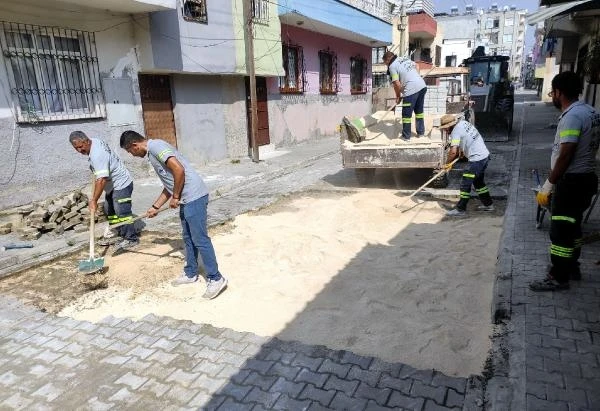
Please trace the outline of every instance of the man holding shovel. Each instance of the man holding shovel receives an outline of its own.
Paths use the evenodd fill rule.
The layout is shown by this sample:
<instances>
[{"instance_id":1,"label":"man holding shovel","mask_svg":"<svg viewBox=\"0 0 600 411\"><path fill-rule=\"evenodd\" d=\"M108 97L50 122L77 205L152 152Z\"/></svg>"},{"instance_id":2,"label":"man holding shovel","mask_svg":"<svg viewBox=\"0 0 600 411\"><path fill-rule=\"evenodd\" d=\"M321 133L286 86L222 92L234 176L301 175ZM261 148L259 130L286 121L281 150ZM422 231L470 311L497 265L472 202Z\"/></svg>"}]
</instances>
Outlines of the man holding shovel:
<instances>
[{"instance_id":1,"label":"man holding shovel","mask_svg":"<svg viewBox=\"0 0 600 411\"><path fill-rule=\"evenodd\" d=\"M402 121L403 125L402 138L405 140L409 140L411 136L411 129L412 115L414 110L416 121L417 139L425 136L424 111L424 101L427 90L426 84L421 76L415 63L411 60L407 58L400 58L388 50L383 56L383 61L387 65L396 97L396 105L402 101Z\"/></svg>"},{"instance_id":2,"label":"man holding shovel","mask_svg":"<svg viewBox=\"0 0 600 411\"><path fill-rule=\"evenodd\" d=\"M133 182L130 174L120 158L108 145L104 140L89 138L83 131L75 131L70 134L69 139L74 149L81 154L88 156L91 171L94 173L95 181L93 188L92 195L89 200L89 208L93 217L97 209L97 203L103 192L105 193L106 214L110 225L121 223L132 222L130 224L121 225L117 230L121 240L117 242L115 252L123 252L134 248L139 245L138 233L133 224L131 195L133 191ZM97 243L103 246L109 246L115 240L103 239Z\"/></svg>"},{"instance_id":3,"label":"man holding shovel","mask_svg":"<svg viewBox=\"0 0 600 411\"><path fill-rule=\"evenodd\" d=\"M454 208L446 213L449 216L461 216L465 215L468 202L470 198L471 186L474 187L482 203L477 209L484 211L493 211L494 207L488 188L485 183L484 176L489 160L489 152L480 133L472 124L462 118L459 122L454 115L448 114L443 116L440 121L440 130L446 130L450 135L450 151L447 158L445 167L447 171L451 170L453 161L459 157L459 150L463 152L468 161L467 167L463 173L460 185L460 200Z\"/></svg>"},{"instance_id":4,"label":"man holding shovel","mask_svg":"<svg viewBox=\"0 0 600 411\"><path fill-rule=\"evenodd\" d=\"M198 254L200 254L207 275L207 286L203 298L212 299L218 296L227 286L227 279L219 273L215 252L210 238L207 231L207 218L208 188L200 176L186 159L172 146L162 140L156 139L147 140L137 132L129 130L122 134L120 140L120 146L134 156L139 157L147 157L164 186L163 190L147 212L149 218L156 216L157 212L168 201L170 208L178 208L183 231L183 238L185 246L186 263L183 274L171 283L175 286L195 283L198 278Z\"/></svg>"}]
</instances>

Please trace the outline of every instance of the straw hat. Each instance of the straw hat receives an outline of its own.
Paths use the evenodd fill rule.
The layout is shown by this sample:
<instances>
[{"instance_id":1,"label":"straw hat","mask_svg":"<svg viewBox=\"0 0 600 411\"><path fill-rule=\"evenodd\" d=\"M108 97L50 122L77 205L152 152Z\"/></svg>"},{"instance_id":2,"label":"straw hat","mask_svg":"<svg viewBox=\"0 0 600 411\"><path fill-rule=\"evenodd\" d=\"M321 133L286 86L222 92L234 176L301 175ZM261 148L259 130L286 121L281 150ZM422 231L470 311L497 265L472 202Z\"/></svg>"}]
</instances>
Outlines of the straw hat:
<instances>
[{"instance_id":1,"label":"straw hat","mask_svg":"<svg viewBox=\"0 0 600 411\"><path fill-rule=\"evenodd\" d=\"M455 116L451 114L447 114L443 116L442 116L440 120L440 129L445 129L455 125L457 122L457 120Z\"/></svg>"}]
</instances>

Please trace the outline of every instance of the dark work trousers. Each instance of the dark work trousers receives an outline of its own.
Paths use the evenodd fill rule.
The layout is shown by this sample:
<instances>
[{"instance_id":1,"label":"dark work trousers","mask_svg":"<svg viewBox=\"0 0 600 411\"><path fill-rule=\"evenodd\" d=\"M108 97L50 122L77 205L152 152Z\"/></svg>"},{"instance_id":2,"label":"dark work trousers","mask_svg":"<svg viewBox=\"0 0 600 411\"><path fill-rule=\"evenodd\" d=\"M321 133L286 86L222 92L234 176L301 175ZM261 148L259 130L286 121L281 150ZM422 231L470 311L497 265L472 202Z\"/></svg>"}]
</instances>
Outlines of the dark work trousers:
<instances>
[{"instance_id":1,"label":"dark work trousers","mask_svg":"<svg viewBox=\"0 0 600 411\"><path fill-rule=\"evenodd\" d=\"M485 159L477 161L469 162L463 173L460 185L460 199L456 207L458 209L464 211L470 198L471 186L474 187L483 205L488 206L493 203L489 192L489 188L485 185L484 176L489 160L489 156Z\"/></svg>"},{"instance_id":2,"label":"dark work trousers","mask_svg":"<svg viewBox=\"0 0 600 411\"><path fill-rule=\"evenodd\" d=\"M106 207L105 211L108 219L109 225L112 225L133 220L132 213L132 208L131 195L133 191L133 182L126 187L120 190L115 190L105 194L105 201ZM117 228L118 235L130 241L138 241L138 236L133 223L127 224Z\"/></svg>"},{"instance_id":3,"label":"dark work trousers","mask_svg":"<svg viewBox=\"0 0 600 411\"><path fill-rule=\"evenodd\" d=\"M412 95L403 97L402 106L402 118L403 128L402 137L408 140L411 136L411 129L412 115L414 110L416 121L416 127L417 135L425 135L424 114L424 100L427 90L427 86Z\"/></svg>"},{"instance_id":4,"label":"dark work trousers","mask_svg":"<svg viewBox=\"0 0 600 411\"><path fill-rule=\"evenodd\" d=\"M583 213L590 205L592 199L598 188L598 179L595 173L567 173L556 184L552 197L550 235L551 242L550 253L552 265L550 275L561 284L569 281L569 276L577 270L578 262L581 251L582 226Z\"/></svg>"}]
</instances>

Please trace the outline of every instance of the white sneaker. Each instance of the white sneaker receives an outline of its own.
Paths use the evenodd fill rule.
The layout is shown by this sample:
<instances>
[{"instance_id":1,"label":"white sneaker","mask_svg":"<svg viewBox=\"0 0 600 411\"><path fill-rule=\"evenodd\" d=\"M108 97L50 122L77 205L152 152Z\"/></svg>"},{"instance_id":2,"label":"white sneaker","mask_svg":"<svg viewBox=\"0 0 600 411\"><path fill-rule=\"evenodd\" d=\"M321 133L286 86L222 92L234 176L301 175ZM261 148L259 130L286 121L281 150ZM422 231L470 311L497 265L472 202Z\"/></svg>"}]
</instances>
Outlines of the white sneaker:
<instances>
[{"instance_id":1,"label":"white sneaker","mask_svg":"<svg viewBox=\"0 0 600 411\"><path fill-rule=\"evenodd\" d=\"M221 276L220 280L212 280L208 279L206 291L202 297L206 299L213 299L219 295L226 287L228 282L225 277Z\"/></svg>"},{"instance_id":2,"label":"white sneaker","mask_svg":"<svg viewBox=\"0 0 600 411\"><path fill-rule=\"evenodd\" d=\"M113 238L117 236L117 232L116 231L111 229L110 226L107 226L104 231L103 236L104 239L108 239Z\"/></svg>"},{"instance_id":3,"label":"white sneaker","mask_svg":"<svg viewBox=\"0 0 600 411\"><path fill-rule=\"evenodd\" d=\"M486 211L490 212L495 210L495 208L493 204L491 204L487 206L485 205L479 205L477 208L477 210L482 211Z\"/></svg>"},{"instance_id":4,"label":"white sneaker","mask_svg":"<svg viewBox=\"0 0 600 411\"><path fill-rule=\"evenodd\" d=\"M457 209L457 207L446 212L446 216L458 217L459 216L464 216L466 215L466 211Z\"/></svg>"},{"instance_id":5,"label":"white sneaker","mask_svg":"<svg viewBox=\"0 0 600 411\"><path fill-rule=\"evenodd\" d=\"M196 282L198 280L198 276L190 277L188 277L184 272L182 275L171 282L171 285L176 287L177 286L188 284L192 284Z\"/></svg>"}]
</instances>

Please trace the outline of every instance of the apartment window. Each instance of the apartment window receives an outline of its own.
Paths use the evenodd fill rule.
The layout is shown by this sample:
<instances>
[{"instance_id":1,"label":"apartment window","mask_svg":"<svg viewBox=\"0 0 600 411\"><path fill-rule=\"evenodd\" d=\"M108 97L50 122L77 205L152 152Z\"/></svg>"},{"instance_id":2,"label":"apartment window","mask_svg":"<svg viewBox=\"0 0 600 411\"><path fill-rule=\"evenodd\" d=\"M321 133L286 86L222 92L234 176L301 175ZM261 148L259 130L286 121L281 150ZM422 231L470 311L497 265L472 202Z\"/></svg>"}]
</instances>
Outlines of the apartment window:
<instances>
[{"instance_id":1,"label":"apartment window","mask_svg":"<svg viewBox=\"0 0 600 411\"><path fill-rule=\"evenodd\" d=\"M372 49L372 64L383 64L383 56L387 50L387 47L383 46L385 47L377 47Z\"/></svg>"},{"instance_id":2,"label":"apartment window","mask_svg":"<svg viewBox=\"0 0 600 411\"><path fill-rule=\"evenodd\" d=\"M373 73L373 78L372 82L373 84L373 88L386 87L388 87L390 83L389 82L389 76L385 73L375 73L374 75Z\"/></svg>"},{"instance_id":3,"label":"apartment window","mask_svg":"<svg viewBox=\"0 0 600 411\"><path fill-rule=\"evenodd\" d=\"M359 56L350 58L350 72L351 94L365 94L367 91L367 71L368 69L367 60Z\"/></svg>"},{"instance_id":4,"label":"apartment window","mask_svg":"<svg viewBox=\"0 0 600 411\"><path fill-rule=\"evenodd\" d=\"M269 19L269 5L267 0L252 0L252 17L254 21L264 23L268 23Z\"/></svg>"},{"instance_id":5,"label":"apartment window","mask_svg":"<svg viewBox=\"0 0 600 411\"><path fill-rule=\"evenodd\" d=\"M445 61L446 64L444 65L447 67L456 67L457 59L458 58L454 55L450 55L452 56L446 56Z\"/></svg>"},{"instance_id":6,"label":"apartment window","mask_svg":"<svg viewBox=\"0 0 600 411\"><path fill-rule=\"evenodd\" d=\"M499 28L499 24L500 22L499 18L495 18L497 19L494 19L493 24L493 28Z\"/></svg>"},{"instance_id":7,"label":"apartment window","mask_svg":"<svg viewBox=\"0 0 600 411\"><path fill-rule=\"evenodd\" d=\"M319 88L321 94L336 94L339 90L339 85L337 67L337 55L328 49L319 51Z\"/></svg>"},{"instance_id":8,"label":"apartment window","mask_svg":"<svg viewBox=\"0 0 600 411\"><path fill-rule=\"evenodd\" d=\"M285 75L279 78L279 88L281 93L304 93L306 81L304 66L303 49L299 45L284 44L282 48L283 52L283 63Z\"/></svg>"},{"instance_id":9,"label":"apartment window","mask_svg":"<svg viewBox=\"0 0 600 411\"><path fill-rule=\"evenodd\" d=\"M493 27L494 22L493 18L487 18L486 21L485 28L488 29L492 29Z\"/></svg>"},{"instance_id":10,"label":"apartment window","mask_svg":"<svg viewBox=\"0 0 600 411\"><path fill-rule=\"evenodd\" d=\"M504 34L503 37L503 43L512 43L513 39L513 35L511 34Z\"/></svg>"},{"instance_id":11,"label":"apartment window","mask_svg":"<svg viewBox=\"0 0 600 411\"><path fill-rule=\"evenodd\" d=\"M184 20L194 22L203 23L207 23L207 19L206 0L182 0L182 12Z\"/></svg>"},{"instance_id":12,"label":"apartment window","mask_svg":"<svg viewBox=\"0 0 600 411\"><path fill-rule=\"evenodd\" d=\"M506 18L505 21L505 26L513 26L514 24L514 18Z\"/></svg>"},{"instance_id":13,"label":"apartment window","mask_svg":"<svg viewBox=\"0 0 600 411\"><path fill-rule=\"evenodd\" d=\"M9 77L10 89L18 120L24 122L32 122L102 117L104 108L94 33L25 24L2 22L1 45Z\"/></svg>"}]
</instances>

